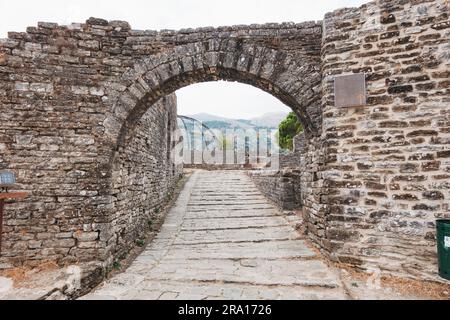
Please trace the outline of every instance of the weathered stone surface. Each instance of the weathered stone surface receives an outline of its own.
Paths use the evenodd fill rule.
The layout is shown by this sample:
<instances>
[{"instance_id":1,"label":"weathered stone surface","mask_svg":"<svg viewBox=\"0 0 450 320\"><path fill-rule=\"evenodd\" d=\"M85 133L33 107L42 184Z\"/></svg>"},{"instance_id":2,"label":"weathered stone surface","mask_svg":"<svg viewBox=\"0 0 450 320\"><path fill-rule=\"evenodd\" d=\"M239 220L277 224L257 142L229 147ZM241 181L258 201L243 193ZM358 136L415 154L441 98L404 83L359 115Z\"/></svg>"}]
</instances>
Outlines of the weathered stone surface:
<instances>
[{"instance_id":1,"label":"weathered stone surface","mask_svg":"<svg viewBox=\"0 0 450 320\"><path fill-rule=\"evenodd\" d=\"M174 99L170 94L181 87L203 81L225 80L238 81L254 85L274 95L292 107L302 119L309 135L318 135L320 124L320 58L322 28L320 23L277 24L160 32L132 30L126 22L90 18L86 23L61 26L51 23L39 23L38 27L28 28L26 33L9 33L9 39L0 41L1 67L0 84L1 121L0 138L0 169L16 170L19 188L32 192L25 202L7 206L2 259L14 261L18 265L24 263L36 264L43 260L55 260L62 263L97 260L109 265L142 235L180 171L171 163L168 134L176 125Z\"/></svg>"},{"instance_id":2,"label":"weathered stone surface","mask_svg":"<svg viewBox=\"0 0 450 320\"><path fill-rule=\"evenodd\" d=\"M275 171L267 171L269 170L247 172L249 175L264 195L277 204L281 209L290 210L301 208L301 198L300 181L301 179L300 174L296 173L288 169Z\"/></svg>"},{"instance_id":3,"label":"weathered stone surface","mask_svg":"<svg viewBox=\"0 0 450 320\"><path fill-rule=\"evenodd\" d=\"M55 260L62 263L97 259L108 265L138 238L178 173L167 158L169 118L174 114L172 97L161 100L181 87L203 81L230 80L250 84L275 96L294 110L304 125L306 133L301 139L297 165L299 180L293 184L296 201L300 198L310 238L333 259L367 266L377 264L389 272L425 278L437 275L435 243L426 235L433 231L436 217L448 217L450 140L448 61L448 6L438 1L414 1L392 0L371 2L359 8L343 9L327 14L321 23L275 24L155 32L131 30L127 23L91 18L85 23L65 26L44 22L21 33L11 32L0 44L0 168L17 172L18 187L32 194L27 200L6 206L2 261L34 264L44 260ZM367 106L342 109L334 105L334 76L361 73L366 73ZM329 228L355 231L359 236L337 240ZM387 216L370 218L371 212L390 211ZM82 242L76 239L80 231L87 234Z\"/></svg>"},{"instance_id":4,"label":"weathered stone surface","mask_svg":"<svg viewBox=\"0 0 450 320\"><path fill-rule=\"evenodd\" d=\"M404 274L421 278L437 278L436 246L433 239L426 235L435 232L435 217L450 217L444 206L450 195L448 185L437 184L433 176L448 172L448 165L444 164L450 146L446 140L449 134L449 93L445 84L439 89L443 77L448 79L448 34L447 30L449 5L436 1L394 1L373 1L359 8L338 10L326 15L324 22L324 40L322 52L323 80L323 137L342 124L357 126L354 135L365 140L335 136L333 140L337 142L333 147L324 149L335 167L345 164L355 168L351 175L355 183L360 181L362 185L355 190L340 187L349 178L342 172L334 176L337 181L328 185L332 186L328 191L341 209L334 208L329 211L344 212L347 206L360 213L365 222L347 220L343 223L333 222L330 227L359 232L360 237L331 241L330 257L342 261L357 261L364 266L378 265L385 272ZM343 75L358 72L365 67L369 107L344 109L336 108L333 104L332 75ZM318 219L316 215L311 215L313 229ZM318 237L318 242L326 249L326 244ZM344 51L339 48L349 48Z\"/></svg>"},{"instance_id":5,"label":"weathered stone surface","mask_svg":"<svg viewBox=\"0 0 450 320\"><path fill-rule=\"evenodd\" d=\"M318 299L348 299L340 282L337 271L327 265L308 247L294 228L299 219L295 216L287 216L270 204L259 192L244 172L234 171L196 171L190 178L175 205L170 211L160 232L149 247L141 254L125 272L110 279L82 299L142 299L146 300L167 299ZM245 205L250 202L265 204L270 215L261 214L261 210L254 210L255 205ZM197 215L199 211L208 213L208 217ZM223 204L220 210L217 205L218 197Z\"/></svg>"},{"instance_id":6,"label":"weathered stone surface","mask_svg":"<svg viewBox=\"0 0 450 320\"><path fill-rule=\"evenodd\" d=\"M98 172L98 137L89 133L84 127L87 123L82 123L76 134L70 130L61 129L61 135L46 136L45 131L25 135L15 134L14 150L23 150L8 158L12 164L18 163L18 174L23 177L20 182L23 189L31 189L32 195L25 203L9 205L3 244L2 259L32 265L49 259L64 262L104 260L105 265L111 264L114 258L127 251L148 228L153 216L169 194L180 173L180 168L175 165L168 149L172 143L172 133L176 125L176 101L174 96L169 96L154 105L143 115L132 132L127 135L126 144L122 145L111 160L112 172ZM75 93L96 96L103 94L103 89L91 88ZM108 195L106 186L102 186L101 177L113 177L114 181ZM20 90L31 90L31 85L22 86L16 83L15 87ZM35 85L36 92L45 92L47 85L40 86ZM64 119L61 114L61 120L49 118L53 124ZM100 208L109 208L110 213L104 217L105 209ZM79 115L73 114L76 119L84 121ZM50 115L56 111L47 111ZM62 107L61 111L70 110Z\"/></svg>"}]
</instances>

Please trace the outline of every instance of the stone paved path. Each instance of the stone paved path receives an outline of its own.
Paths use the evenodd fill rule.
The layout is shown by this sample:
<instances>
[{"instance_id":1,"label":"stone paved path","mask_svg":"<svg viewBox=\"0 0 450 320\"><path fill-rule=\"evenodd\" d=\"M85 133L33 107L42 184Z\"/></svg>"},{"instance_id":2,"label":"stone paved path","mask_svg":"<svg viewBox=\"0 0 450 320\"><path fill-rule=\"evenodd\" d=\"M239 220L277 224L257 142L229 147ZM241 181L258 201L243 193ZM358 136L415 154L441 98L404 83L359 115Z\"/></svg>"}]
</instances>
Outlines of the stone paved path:
<instances>
[{"instance_id":1,"label":"stone paved path","mask_svg":"<svg viewBox=\"0 0 450 320\"><path fill-rule=\"evenodd\" d=\"M294 228L296 221L296 216L286 216L267 201L244 172L236 171L195 171L185 186L175 205L170 211L159 234L152 243L132 264L124 273L118 275L107 281L83 299L266 299L347 299L336 271L326 266L305 244L301 236Z\"/></svg>"}]
</instances>

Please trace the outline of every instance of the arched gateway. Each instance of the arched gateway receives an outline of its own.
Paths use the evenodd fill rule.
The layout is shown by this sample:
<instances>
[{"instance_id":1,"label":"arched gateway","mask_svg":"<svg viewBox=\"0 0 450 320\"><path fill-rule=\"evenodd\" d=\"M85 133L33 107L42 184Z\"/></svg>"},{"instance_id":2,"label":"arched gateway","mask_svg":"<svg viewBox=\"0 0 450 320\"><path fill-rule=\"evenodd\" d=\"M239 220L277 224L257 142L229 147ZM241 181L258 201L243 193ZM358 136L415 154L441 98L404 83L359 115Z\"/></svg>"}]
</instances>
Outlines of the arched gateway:
<instances>
[{"instance_id":1,"label":"arched gateway","mask_svg":"<svg viewBox=\"0 0 450 320\"><path fill-rule=\"evenodd\" d=\"M29 202L17 205L16 214L27 211L27 220L16 220L29 240L19 242L18 227L6 231L6 257L33 263L48 259L61 261L112 260L137 239L175 179L169 159L160 160L160 154L168 154L162 146L168 132L176 125L176 102L171 94L178 89L193 83L218 80L237 81L255 86L275 96L293 109L304 124L308 137L317 137L320 131L321 111L321 85L320 60L322 29L319 23L275 24L174 31L132 31L126 22L112 22L91 18L84 24L65 27L44 23L35 28L28 28L27 33L9 33L9 39L2 42L2 64L12 76L2 80L5 85L4 107L13 110L20 104L24 106L15 119L14 127L5 135L12 143L3 157L3 167L19 171L19 181L24 189L33 192ZM163 164L151 166L152 159L143 157L145 151ZM146 146L136 140L147 139ZM142 203L136 199L145 198Z\"/></svg>"},{"instance_id":2,"label":"arched gateway","mask_svg":"<svg viewBox=\"0 0 450 320\"><path fill-rule=\"evenodd\" d=\"M221 80L242 82L255 86L273 95L289 106L298 114L308 133L318 135L320 124L321 73L320 75L321 25L316 23L304 23L302 24L266 25L261 26L192 30L154 34L150 32L139 32L126 42L144 48L154 48L161 41L155 53L144 55L137 58L133 68L114 81L120 88L119 90L113 85L104 92L114 100L111 111L104 123L112 137L117 135L117 126L108 124L126 123L121 129L121 134L143 115L148 108L163 97L185 86L200 82Z\"/></svg>"},{"instance_id":3,"label":"arched gateway","mask_svg":"<svg viewBox=\"0 0 450 320\"><path fill-rule=\"evenodd\" d=\"M448 8L429 2L425 11L399 0L374 2L360 8L335 11L320 22L273 24L166 31L135 31L125 22L90 18L86 23L67 26L45 23L27 29L26 33L10 33L7 39L0 40L0 169L15 170L20 188L31 192L29 199L9 206L5 217L2 262L17 264L37 264L43 261L74 262L99 261L107 267L138 239L172 187L178 172L169 158L170 132L176 125L176 90L194 83L219 80L236 81L253 85L273 95L293 109L306 128L298 163L306 226L311 239L333 259L357 265L380 264L395 272L415 270L417 276L434 274L434 218L447 213L449 153L448 106L448 59L445 55ZM335 105L334 76L366 73L367 105L345 108ZM419 16L421 30L413 29L417 21L396 23L395 14L399 10Z\"/></svg>"}]
</instances>

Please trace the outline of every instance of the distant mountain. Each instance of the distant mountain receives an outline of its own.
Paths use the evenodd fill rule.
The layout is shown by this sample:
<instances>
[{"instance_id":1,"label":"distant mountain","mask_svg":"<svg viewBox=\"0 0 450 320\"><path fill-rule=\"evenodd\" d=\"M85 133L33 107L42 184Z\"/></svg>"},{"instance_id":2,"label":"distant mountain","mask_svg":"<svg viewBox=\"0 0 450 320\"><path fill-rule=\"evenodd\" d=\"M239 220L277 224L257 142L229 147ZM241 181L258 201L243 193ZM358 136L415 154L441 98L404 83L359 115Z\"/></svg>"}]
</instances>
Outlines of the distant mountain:
<instances>
[{"instance_id":1,"label":"distant mountain","mask_svg":"<svg viewBox=\"0 0 450 320\"><path fill-rule=\"evenodd\" d=\"M219 116L213 115L206 113L201 113L188 116L203 122L204 124L212 129L258 129L260 128L277 129L280 122L287 116L287 112L274 112L272 113L268 113L261 116L250 119L232 119Z\"/></svg>"},{"instance_id":2,"label":"distant mountain","mask_svg":"<svg viewBox=\"0 0 450 320\"><path fill-rule=\"evenodd\" d=\"M241 121L234 119L227 118L213 115L205 113L201 113L197 114L191 115L189 117L196 119L204 123L204 124L212 129L221 129L240 128L244 129L253 128L253 125L245 123Z\"/></svg>"},{"instance_id":3,"label":"distant mountain","mask_svg":"<svg viewBox=\"0 0 450 320\"><path fill-rule=\"evenodd\" d=\"M271 113L267 113L259 117L254 118L250 120L253 124L259 126L259 127L278 128L279 124L285 119L288 114L287 112L273 112Z\"/></svg>"},{"instance_id":4,"label":"distant mountain","mask_svg":"<svg viewBox=\"0 0 450 320\"><path fill-rule=\"evenodd\" d=\"M190 133L189 137L185 135L185 148L187 149L191 148L190 143L191 139L194 138L194 150L202 150L205 141L209 143L209 148L216 148L222 139L220 133L230 130L242 130L235 132L240 132L245 135L248 129L253 130L257 132L262 129L263 130L267 129L273 132L272 130L278 130L278 127L281 121L285 119L288 113L286 112L277 112L275 113L268 113L261 116L250 119L232 119L205 113L201 113L187 116L202 122L205 125L211 129L218 138L216 140L212 138L211 134L206 131L198 131L199 126L195 124L195 131L192 122L187 121L180 127ZM238 149L244 146L241 145Z\"/></svg>"}]
</instances>

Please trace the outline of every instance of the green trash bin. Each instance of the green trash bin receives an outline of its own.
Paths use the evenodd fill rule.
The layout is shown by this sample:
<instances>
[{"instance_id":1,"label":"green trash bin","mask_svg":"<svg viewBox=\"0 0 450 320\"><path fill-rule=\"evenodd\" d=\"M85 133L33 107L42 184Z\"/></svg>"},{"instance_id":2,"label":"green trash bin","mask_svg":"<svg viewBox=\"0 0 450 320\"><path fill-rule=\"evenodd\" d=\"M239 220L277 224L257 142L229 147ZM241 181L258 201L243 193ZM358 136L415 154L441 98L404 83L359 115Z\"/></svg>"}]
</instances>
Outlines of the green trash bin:
<instances>
[{"instance_id":1,"label":"green trash bin","mask_svg":"<svg viewBox=\"0 0 450 320\"><path fill-rule=\"evenodd\" d=\"M439 275L445 279L450 280L450 220L437 220L437 239L438 255Z\"/></svg>"}]
</instances>

